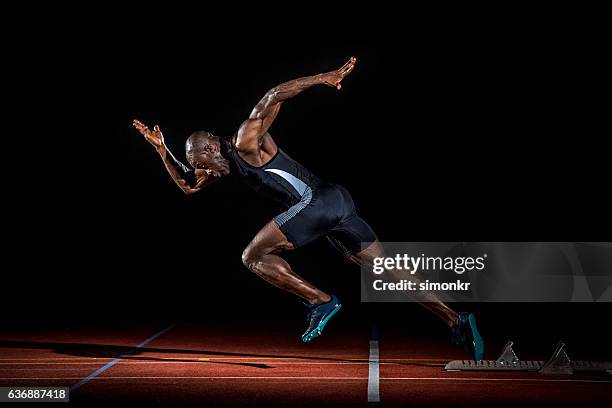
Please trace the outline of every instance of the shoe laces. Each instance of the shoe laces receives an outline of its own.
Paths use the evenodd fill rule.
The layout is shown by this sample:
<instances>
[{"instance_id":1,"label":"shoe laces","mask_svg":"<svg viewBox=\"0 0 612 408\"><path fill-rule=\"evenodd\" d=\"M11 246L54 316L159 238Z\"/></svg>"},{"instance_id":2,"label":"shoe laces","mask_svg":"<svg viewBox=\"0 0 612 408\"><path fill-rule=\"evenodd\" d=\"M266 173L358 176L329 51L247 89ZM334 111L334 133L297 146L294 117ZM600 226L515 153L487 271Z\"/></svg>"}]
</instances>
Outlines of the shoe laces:
<instances>
[{"instance_id":1,"label":"shoe laces","mask_svg":"<svg viewBox=\"0 0 612 408\"><path fill-rule=\"evenodd\" d=\"M310 323L312 316L314 311L318 305L302 302L308 309L307 316L306 321L307 319L307 323Z\"/></svg>"}]
</instances>

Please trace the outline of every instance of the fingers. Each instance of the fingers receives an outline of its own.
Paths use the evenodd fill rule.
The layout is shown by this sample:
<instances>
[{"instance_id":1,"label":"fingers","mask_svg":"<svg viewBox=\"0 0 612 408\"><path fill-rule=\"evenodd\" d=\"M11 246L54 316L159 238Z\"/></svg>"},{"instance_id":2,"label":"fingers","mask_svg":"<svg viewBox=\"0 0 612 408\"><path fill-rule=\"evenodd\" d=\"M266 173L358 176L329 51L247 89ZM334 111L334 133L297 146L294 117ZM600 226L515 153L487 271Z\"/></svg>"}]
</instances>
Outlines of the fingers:
<instances>
[{"instance_id":1,"label":"fingers","mask_svg":"<svg viewBox=\"0 0 612 408\"><path fill-rule=\"evenodd\" d=\"M348 62L341 67L339 71L340 75L344 77L345 76L347 75L353 70L356 63L356 59L355 57L351 57Z\"/></svg>"},{"instance_id":2,"label":"fingers","mask_svg":"<svg viewBox=\"0 0 612 408\"><path fill-rule=\"evenodd\" d=\"M352 70L356 62L356 58L355 57L351 57L339 70L339 72L346 72Z\"/></svg>"},{"instance_id":3,"label":"fingers","mask_svg":"<svg viewBox=\"0 0 612 408\"><path fill-rule=\"evenodd\" d=\"M335 73L338 77L337 81L335 82L335 86L337 90L340 90L342 86L341 83L342 79L347 75L353 70L356 63L356 59L355 57L351 57L342 67L335 72Z\"/></svg>"},{"instance_id":4,"label":"fingers","mask_svg":"<svg viewBox=\"0 0 612 408\"><path fill-rule=\"evenodd\" d=\"M340 67L338 71L341 72L342 72L347 69L347 67L351 64L351 60L347 61L342 67Z\"/></svg>"},{"instance_id":5,"label":"fingers","mask_svg":"<svg viewBox=\"0 0 612 408\"><path fill-rule=\"evenodd\" d=\"M148 127L143 123L140 121L136 119L134 119L132 124L139 132L143 133L147 131L148 131Z\"/></svg>"}]
</instances>

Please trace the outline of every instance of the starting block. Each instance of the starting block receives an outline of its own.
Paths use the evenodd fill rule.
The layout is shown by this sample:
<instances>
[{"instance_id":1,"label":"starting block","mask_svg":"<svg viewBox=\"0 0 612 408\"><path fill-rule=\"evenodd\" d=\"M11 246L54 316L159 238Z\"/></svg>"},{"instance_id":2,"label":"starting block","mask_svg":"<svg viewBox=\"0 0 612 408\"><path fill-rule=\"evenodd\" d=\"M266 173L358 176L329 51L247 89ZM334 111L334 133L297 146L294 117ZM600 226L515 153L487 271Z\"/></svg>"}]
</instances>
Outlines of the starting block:
<instances>
[{"instance_id":1,"label":"starting block","mask_svg":"<svg viewBox=\"0 0 612 408\"><path fill-rule=\"evenodd\" d=\"M520 360L513 349L513 342L509 341L504 347L499 357L495 360L482 360L478 361L470 360L457 360L451 361L445 366L445 370L450 371L523 371L538 372L544 374L572 374L576 371L595 372L606 372L612 375L612 362L582 361L572 361L567 354L564 342L558 342L552 355L547 361L525 360Z\"/></svg>"}]
</instances>

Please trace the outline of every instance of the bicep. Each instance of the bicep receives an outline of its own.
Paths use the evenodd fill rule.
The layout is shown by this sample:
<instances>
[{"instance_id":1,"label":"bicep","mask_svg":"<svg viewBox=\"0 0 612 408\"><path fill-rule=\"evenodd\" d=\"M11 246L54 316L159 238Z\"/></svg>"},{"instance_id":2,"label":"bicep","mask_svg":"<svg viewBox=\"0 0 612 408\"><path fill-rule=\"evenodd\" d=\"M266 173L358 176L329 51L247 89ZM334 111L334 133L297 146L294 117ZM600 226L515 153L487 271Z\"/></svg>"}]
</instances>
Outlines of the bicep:
<instances>
[{"instance_id":1,"label":"bicep","mask_svg":"<svg viewBox=\"0 0 612 408\"><path fill-rule=\"evenodd\" d=\"M281 105L282 101L274 105L268 114L263 118L262 119L262 127L261 131L262 137L268 131L279 112Z\"/></svg>"},{"instance_id":2,"label":"bicep","mask_svg":"<svg viewBox=\"0 0 612 408\"><path fill-rule=\"evenodd\" d=\"M249 119L242 123L238 132L238 138L237 143L244 145L248 145L252 147L259 146L262 138L267 132L276 118L280 110L281 102L275 104L266 110L265 115L255 111L258 109L256 109L252 112Z\"/></svg>"}]
</instances>

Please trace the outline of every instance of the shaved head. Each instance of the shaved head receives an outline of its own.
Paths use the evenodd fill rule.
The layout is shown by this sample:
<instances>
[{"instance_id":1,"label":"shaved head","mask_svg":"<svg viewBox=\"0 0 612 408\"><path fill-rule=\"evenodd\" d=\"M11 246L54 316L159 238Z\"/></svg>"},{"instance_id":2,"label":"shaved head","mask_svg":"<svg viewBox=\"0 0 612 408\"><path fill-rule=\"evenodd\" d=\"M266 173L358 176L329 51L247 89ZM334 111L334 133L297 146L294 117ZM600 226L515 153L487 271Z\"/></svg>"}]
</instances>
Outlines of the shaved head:
<instances>
[{"instance_id":1,"label":"shaved head","mask_svg":"<svg viewBox=\"0 0 612 408\"><path fill-rule=\"evenodd\" d=\"M185 145L186 151L196 151L201 152L206 150L212 145L218 143L218 138L211 133L204 130L200 130L192 133L188 138Z\"/></svg>"}]
</instances>

